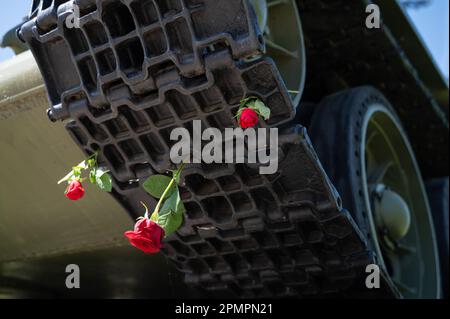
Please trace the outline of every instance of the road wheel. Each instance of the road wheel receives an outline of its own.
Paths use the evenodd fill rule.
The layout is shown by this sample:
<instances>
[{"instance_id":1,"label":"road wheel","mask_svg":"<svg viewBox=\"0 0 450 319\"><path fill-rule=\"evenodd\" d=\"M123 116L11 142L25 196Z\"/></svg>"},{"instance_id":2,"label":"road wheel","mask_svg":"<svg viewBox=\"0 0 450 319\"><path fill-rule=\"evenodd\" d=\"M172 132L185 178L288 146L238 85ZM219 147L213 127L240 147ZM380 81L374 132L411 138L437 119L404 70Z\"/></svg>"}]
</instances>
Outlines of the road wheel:
<instances>
[{"instance_id":1,"label":"road wheel","mask_svg":"<svg viewBox=\"0 0 450 319\"><path fill-rule=\"evenodd\" d=\"M317 108L310 127L310 133L319 156L326 170L342 197L344 206L351 211L358 225L367 236L373 250L377 253L379 265L385 268L393 283L405 298L440 298L440 276L437 245L429 204L420 172L408 139L396 114L381 93L370 87L362 87L340 93L326 98Z\"/></svg>"},{"instance_id":2,"label":"road wheel","mask_svg":"<svg viewBox=\"0 0 450 319\"><path fill-rule=\"evenodd\" d=\"M448 298L449 279L448 275L449 269L449 177L431 180L426 183L430 204L432 210L437 239L438 239L438 245L441 269L443 279L442 284L444 297Z\"/></svg>"},{"instance_id":3,"label":"road wheel","mask_svg":"<svg viewBox=\"0 0 450 319\"><path fill-rule=\"evenodd\" d=\"M291 95L294 105L299 105L304 88L306 75L306 57L303 31L298 8L295 0L250 0L257 15L259 27L263 33L267 50L266 54L272 58L275 62Z\"/></svg>"}]
</instances>

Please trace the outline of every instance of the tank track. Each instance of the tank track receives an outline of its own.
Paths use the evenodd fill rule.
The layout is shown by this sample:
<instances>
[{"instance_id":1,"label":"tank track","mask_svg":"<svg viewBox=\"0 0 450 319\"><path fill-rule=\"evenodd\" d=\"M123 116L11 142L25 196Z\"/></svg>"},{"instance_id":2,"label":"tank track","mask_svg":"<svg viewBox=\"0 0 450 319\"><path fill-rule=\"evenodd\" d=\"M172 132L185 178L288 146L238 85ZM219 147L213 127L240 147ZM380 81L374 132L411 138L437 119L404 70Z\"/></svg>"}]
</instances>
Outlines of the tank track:
<instances>
[{"instance_id":1,"label":"tank track","mask_svg":"<svg viewBox=\"0 0 450 319\"><path fill-rule=\"evenodd\" d=\"M237 126L235 116L240 99L252 95L260 97L273 111L272 119L262 126L280 128L280 170L274 175L258 175L257 167L243 164L215 165L188 165L183 176L182 198L187 210L184 226L166 240L163 252L185 276L186 283L219 295L246 297L323 296L391 296L389 286L383 282L383 289L372 292L365 288L365 267L375 261L350 214L341 207L340 199L321 166L304 128L291 123L296 111L273 62L268 58L249 59L261 53L261 40L254 15L246 0L228 0L219 4L216 0L136 0L80 1L82 30L66 30L63 23L72 11L71 3L63 1L45 1L48 7L37 6L20 33L32 49L44 76L52 105L48 113L52 120L69 120L66 126L75 141L87 155L101 148L100 162L111 170L114 182L113 195L135 219L143 213L139 201L155 203L140 187L146 178L156 173L163 173L172 168L168 153L172 142L168 136L171 129L177 127L192 129L189 122L200 119L205 127L223 128ZM147 30L162 29L166 43L154 48L161 55L153 57L145 44ZM235 17L239 17L243 29L235 30ZM215 21L224 28L214 29L207 21ZM102 42L98 35L102 27L107 38ZM121 51L128 57L130 63L123 64ZM137 52L142 52L143 58L136 63ZM157 21L151 20L149 14L154 10ZM112 52L104 61L101 52ZM177 20L188 27L173 26ZM141 25L140 21L153 21L151 25ZM182 54L187 47L192 49L188 55ZM146 10L134 10L133 4ZM205 32L209 32L207 37L200 41ZM109 67L110 73L102 74ZM223 12L235 12L225 16Z\"/></svg>"}]
</instances>

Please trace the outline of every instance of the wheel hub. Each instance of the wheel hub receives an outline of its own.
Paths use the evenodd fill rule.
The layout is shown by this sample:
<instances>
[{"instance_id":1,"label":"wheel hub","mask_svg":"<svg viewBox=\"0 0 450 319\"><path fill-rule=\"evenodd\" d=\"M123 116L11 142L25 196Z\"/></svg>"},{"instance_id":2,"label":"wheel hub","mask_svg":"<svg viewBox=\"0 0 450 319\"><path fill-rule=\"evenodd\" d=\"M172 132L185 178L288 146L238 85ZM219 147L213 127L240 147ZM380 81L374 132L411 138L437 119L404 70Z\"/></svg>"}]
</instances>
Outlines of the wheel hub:
<instances>
[{"instance_id":1,"label":"wheel hub","mask_svg":"<svg viewBox=\"0 0 450 319\"><path fill-rule=\"evenodd\" d=\"M378 230L386 235L390 242L389 244L395 243L404 238L408 233L411 226L411 213L407 203L399 194L389 189L384 184L377 184L375 188L373 196L375 222Z\"/></svg>"},{"instance_id":2,"label":"wheel hub","mask_svg":"<svg viewBox=\"0 0 450 319\"><path fill-rule=\"evenodd\" d=\"M440 294L440 277L435 238L429 206L418 166L415 160L413 151L404 132L396 117L380 104L374 104L365 115L363 123L364 133L361 145L361 153L365 154L362 162L363 172L363 178L366 182L366 206L369 211L370 232L380 263L389 273L391 281L405 298L438 298Z\"/></svg>"}]
</instances>

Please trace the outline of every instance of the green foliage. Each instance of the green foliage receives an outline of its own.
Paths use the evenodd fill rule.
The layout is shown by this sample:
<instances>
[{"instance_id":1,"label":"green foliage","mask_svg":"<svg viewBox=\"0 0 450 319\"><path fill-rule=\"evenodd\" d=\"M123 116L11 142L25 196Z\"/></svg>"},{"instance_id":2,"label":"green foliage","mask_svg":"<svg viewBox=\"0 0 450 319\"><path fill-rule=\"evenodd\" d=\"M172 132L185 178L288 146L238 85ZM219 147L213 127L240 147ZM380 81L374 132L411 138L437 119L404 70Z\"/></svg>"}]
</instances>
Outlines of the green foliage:
<instances>
[{"instance_id":1,"label":"green foliage","mask_svg":"<svg viewBox=\"0 0 450 319\"><path fill-rule=\"evenodd\" d=\"M89 179L92 184L96 184L97 175L97 171L96 168L93 168L89 173Z\"/></svg>"},{"instance_id":2,"label":"green foliage","mask_svg":"<svg viewBox=\"0 0 450 319\"><path fill-rule=\"evenodd\" d=\"M185 211L184 205L181 199L179 190L176 187L176 191L172 193L172 194L164 203L159 214L159 215L163 215L171 213L178 214L183 214Z\"/></svg>"},{"instance_id":3,"label":"green foliage","mask_svg":"<svg viewBox=\"0 0 450 319\"><path fill-rule=\"evenodd\" d=\"M265 105L259 98L255 97L249 97L240 101L240 108L237 114L238 119L241 115L243 110L247 108L255 110L259 116L261 116L265 121L269 120L271 116L271 112L270 108Z\"/></svg>"},{"instance_id":4,"label":"green foliage","mask_svg":"<svg viewBox=\"0 0 450 319\"><path fill-rule=\"evenodd\" d=\"M65 177L57 183L60 184L66 182L70 183L75 180L82 182L83 180L83 172L89 171L87 179L93 184L97 185L103 191L112 192L112 180L111 176L108 171L102 168L98 168L97 163L98 156L98 152L96 152L87 159L72 168L72 171L68 173Z\"/></svg>"},{"instance_id":5,"label":"green foliage","mask_svg":"<svg viewBox=\"0 0 450 319\"><path fill-rule=\"evenodd\" d=\"M271 113L271 111L262 101L258 100L254 102L254 107L256 111L260 116L266 120L270 119Z\"/></svg>"},{"instance_id":6,"label":"green foliage","mask_svg":"<svg viewBox=\"0 0 450 319\"><path fill-rule=\"evenodd\" d=\"M143 186L146 192L150 194L151 196L155 198L160 199L166 190L169 186L172 180L170 177L163 175L153 175L145 181ZM175 187L168 191L170 192L175 191ZM167 195L171 195L171 193L170 194Z\"/></svg>"},{"instance_id":7,"label":"green foliage","mask_svg":"<svg viewBox=\"0 0 450 319\"><path fill-rule=\"evenodd\" d=\"M178 230L181 226L183 222L183 214L171 213L167 214L158 216L157 221L158 225L162 227L163 228L165 232L165 236L169 236Z\"/></svg>"},{"instance_id":8,"label":"green foliage","mask_svg":"<svg viewBox=\"0 0 450 319\"><path fill-rule=\"evenodd\" d=\"M98 187L102 190L107 192L111 192L112 190L112 179L108 171L103 170L102 168L98 168L97 170L96 168L95 178L95 182Z\"/></svg>"},{"instance_id":9,"label":"green foliage","mask_svg":"<svg viewBox=\"0 0 450 319\"><path fill-rule=\"evenodd\" d=\"M182 225L185 211L184 205L181 199L180 192L178 186L180 182L183 165L178 169L172 172L172 178L162 175L155 175L149 178L144 184L144 189L151 195L159 200L154 212L151 217L151 220L155 222L165 230L165 235L169 236L177 230Z\"/></svg>"}]
</instances>

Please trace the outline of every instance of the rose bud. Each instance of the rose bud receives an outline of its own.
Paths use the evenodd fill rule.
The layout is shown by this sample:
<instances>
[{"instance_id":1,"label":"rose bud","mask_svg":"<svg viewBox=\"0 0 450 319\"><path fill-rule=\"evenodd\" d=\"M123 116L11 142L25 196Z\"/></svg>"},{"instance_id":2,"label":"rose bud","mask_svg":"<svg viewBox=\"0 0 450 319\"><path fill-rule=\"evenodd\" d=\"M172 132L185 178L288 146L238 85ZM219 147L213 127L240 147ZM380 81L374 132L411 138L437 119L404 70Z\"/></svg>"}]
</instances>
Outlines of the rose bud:
<instances>
[{"instance_id":1,"label":"rose bud","mask_svg":"<svg viewBox=\"0 0 450 319\"><path fill-rule=\"evenodd\" d=\"M65 196L69 199L75 201L80 199L84 196L85 192L84 188L82 186L81 182L77 180L75 180L71 182L66 191Z\"/></svg>"},{"instance_id":2,"label":"rose bud","mask_svg":"<svg viewBox=\"0 0 450 319\"><path fill-rule=\"evenodd\" d=\"M162 247L161 243L165 235L164 229L154 222L149 219L145 218L136 223L134 231L129 231L124 234L129 240L132 245L146 253L151 254L158 253Z\"/></svg>"},{"instance_id":3,"label":"rose bud","mask_svg":"<svg viewBox=\"0 0 450 319\"><path fill-rule=\"evenodd\" d=\"M240 127L244 129L256 126L258 124L259 120L259 119L258 115L256 111L252 109L246 108L241 112L240 121Z\"/></svg>"}]
</instances>

